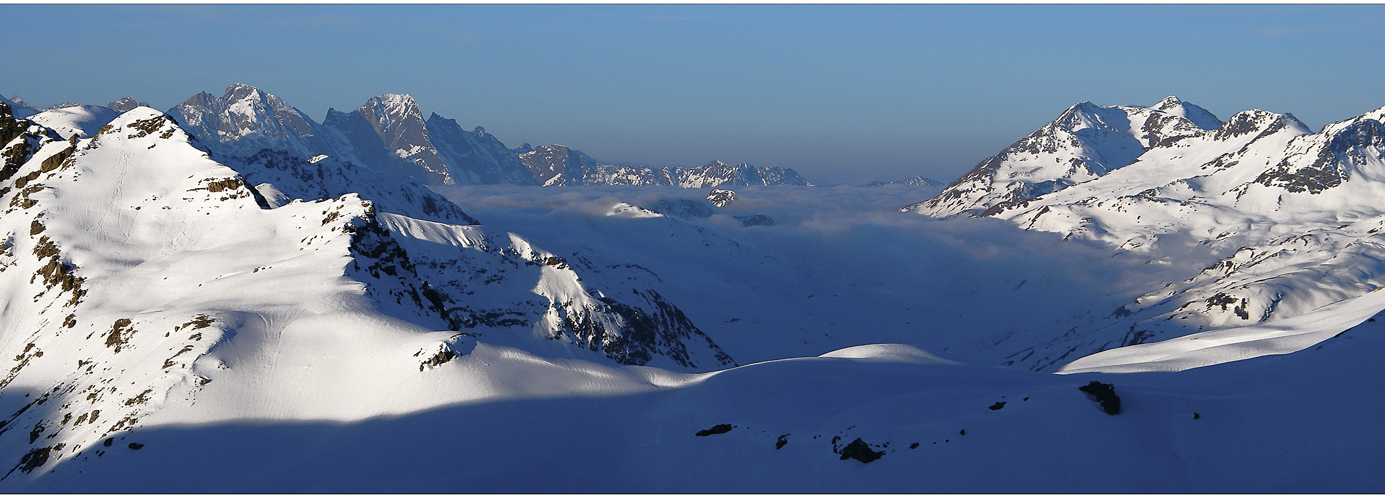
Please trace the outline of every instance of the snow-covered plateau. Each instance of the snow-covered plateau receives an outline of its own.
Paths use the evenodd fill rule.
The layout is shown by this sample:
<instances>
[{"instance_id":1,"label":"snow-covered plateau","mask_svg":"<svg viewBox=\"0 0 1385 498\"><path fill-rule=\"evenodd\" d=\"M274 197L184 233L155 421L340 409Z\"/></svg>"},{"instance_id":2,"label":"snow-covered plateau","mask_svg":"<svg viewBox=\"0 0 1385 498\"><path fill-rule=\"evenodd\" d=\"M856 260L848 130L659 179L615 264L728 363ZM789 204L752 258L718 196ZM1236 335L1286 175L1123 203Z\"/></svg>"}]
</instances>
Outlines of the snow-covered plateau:
<instances>
[{"instance_id":1,"label":"snow-covered plateau","mask_svg":"<svg viewBox=\"0 0 1385 498\"><path fill-rule=\"evenodd\" d=\"M1385 170L1385 108L1312 131L1290 115L1248 110L1226 120L1172 97L1150 107L1080 104L947 186L922 177L856 186L813 187L791 170L713 163L697 168L614 167L562 146L506 148L492 136L435 115L426 120L408 95L386 95L318 124L275 96L236 84L222 98L202 93L167 114L124 98L107 106L32 107L15 98L0 102L0 363L0 492L913 492L1385 492L1385 431L1374 417L1385 409L1385 377L1376 369L1385 346Z\"/></svg>"}]
</instances>

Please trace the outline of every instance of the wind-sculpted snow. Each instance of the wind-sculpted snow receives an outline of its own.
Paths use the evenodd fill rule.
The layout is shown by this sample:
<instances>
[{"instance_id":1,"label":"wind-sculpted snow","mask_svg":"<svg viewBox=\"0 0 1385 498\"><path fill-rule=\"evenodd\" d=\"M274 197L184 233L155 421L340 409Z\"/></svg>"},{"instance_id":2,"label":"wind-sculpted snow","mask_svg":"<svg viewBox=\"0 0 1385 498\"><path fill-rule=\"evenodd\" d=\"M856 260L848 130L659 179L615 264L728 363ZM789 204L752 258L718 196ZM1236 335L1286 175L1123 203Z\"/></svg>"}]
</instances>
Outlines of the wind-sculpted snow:
<instances>
[{"instance_id":1,"label":"wind-sculpted snow","mask_svg":"<svg viewBox=\"0 0 1385 498\"><path fill-rule=\"evenodd\" d=\"M1385 293L1377 288L1361 296L1343 300L1306 313L1270 323L1233 327L1198 333L1154 343L1133 345L1086 356L1063 367L1058 373L1177 371L1264 356L1291 353L1311 347L1323 341L1340 335L1385 311Z\"/></svg>"}]
</instances>

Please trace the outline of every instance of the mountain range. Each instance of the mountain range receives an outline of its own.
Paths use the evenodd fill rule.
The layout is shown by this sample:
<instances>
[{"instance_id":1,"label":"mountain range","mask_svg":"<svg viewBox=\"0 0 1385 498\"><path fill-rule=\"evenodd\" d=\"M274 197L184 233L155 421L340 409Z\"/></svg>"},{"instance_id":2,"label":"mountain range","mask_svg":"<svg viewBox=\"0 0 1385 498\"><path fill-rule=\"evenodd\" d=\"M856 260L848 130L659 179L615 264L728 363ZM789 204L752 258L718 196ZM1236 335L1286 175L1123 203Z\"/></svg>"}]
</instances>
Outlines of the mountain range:
<instances>
[{"instance_id":1,"label":"mountain range","mask_svg":"<svg viewBox=\"0 0 1385 498\"><path fill-rule=\"evenodd\" d=\"M939 185L922 178L876 185L805 189L766 188L804 180L791 171L715 162L695 169L608 165L561 145L509 148L487 132L422 112L408 95L384 95L317 123L271 94L234 84L222 98L202 93L166 113L124 98L107 106L32 107L15 98L0 103L0 338L0 429L0 489L12 492L1237 492L1378 491L1385 435L1373 419L1385 402L1370 394L1385 386L1373 366L1385 349L1385 205L1385 107L1313 131L1290 115L1251 109L1225 120L1172 96L1150 107L1078 104L927 199L912 202ZM532 186L585 185L559 192Z\"/></svg>"},{"instance_id":2,"label":"mountain range","mask_svg":"<svg viewBox=\"0 0 1385 498\"><path fill-rule=\"evenodd\" d=\"M221 97L202 91L166 112L202 147L221 158L247 158L263 150L284 151L307 160L323 154L393 176L411 176L427 184L501 184L559 186L592 185L654 185L696 188L719 186L780 185L812 185L792 169L741 164L733 167L716 160L704 166L685 168L605 164L563 145L509 147L479 126L467 132L456 121L433 113L425 120L417 103L408 95L388 94L370 98L355 111L345 112L330 108L321 124L278 97L251 86L239 83L230 85ZM0 100L9 105L14 118L31 119L69 137L76 132L86 138L120 114L139 104L129 96L105 106L84 105L71 102L43 109L34 108L16 96Z\"/></svg>"},{"instance_id":3,"label":"mountain range","mask_svg":"<svg viewBox=\"0 0 1385 498\"><path fill-rule=\"evenodd\" d=\"M203 146L218 156L247 157L265 149L285 151L307 159L320 155L331 156L394 176L412 176L429 184L502 184L555 186L572 185L668 185L692 188L721 185L810 185L792 169L743 165L732 168L716 162L698 168L659 168L603 164L582 153L561 145L510 148L479 126L467 132L454 120L432 113L425 121L417 103L408 95L389 94L370 98L365 104L349 113L330 109L321 124L277 97L245 84L232 84L221 98L201 92L168 112Z\"/></svg>"}]
</instances>

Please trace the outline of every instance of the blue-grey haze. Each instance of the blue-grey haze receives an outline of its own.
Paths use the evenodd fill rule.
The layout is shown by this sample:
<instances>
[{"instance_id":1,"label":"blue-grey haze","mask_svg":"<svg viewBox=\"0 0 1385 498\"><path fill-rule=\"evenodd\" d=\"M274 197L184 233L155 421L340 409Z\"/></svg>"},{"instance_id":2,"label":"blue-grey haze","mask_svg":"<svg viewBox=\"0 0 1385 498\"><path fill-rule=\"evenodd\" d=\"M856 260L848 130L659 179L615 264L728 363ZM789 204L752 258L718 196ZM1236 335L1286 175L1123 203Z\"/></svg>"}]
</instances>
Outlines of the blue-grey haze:
<instances>
[{"instance_id":1,"label":"blue-grey haze","mask_svg":"<svg viewBox=\"0 0 1385 498\"><path fill-rule=\"evenodd\" d=\"M231 82L245 82L275 94L320 120L328 108L349 109L380 93L410 93L428 111L457 119L464 127L482 125L509 145L563 143L603 160L665 166L704 164L712 159L793 168L819 184L925 175L947 181L1081 101L1150 105L1171 93L1223 117L1250 108L1292 113L1314 128L1385 105L1385 51L1385 6L1249 5L306 5L0 5L11 36L0 56L0 91L42 106L70 100L101 105L127 94L165 110L203 89L218 94Z\"/></svg>"}]
</instances>

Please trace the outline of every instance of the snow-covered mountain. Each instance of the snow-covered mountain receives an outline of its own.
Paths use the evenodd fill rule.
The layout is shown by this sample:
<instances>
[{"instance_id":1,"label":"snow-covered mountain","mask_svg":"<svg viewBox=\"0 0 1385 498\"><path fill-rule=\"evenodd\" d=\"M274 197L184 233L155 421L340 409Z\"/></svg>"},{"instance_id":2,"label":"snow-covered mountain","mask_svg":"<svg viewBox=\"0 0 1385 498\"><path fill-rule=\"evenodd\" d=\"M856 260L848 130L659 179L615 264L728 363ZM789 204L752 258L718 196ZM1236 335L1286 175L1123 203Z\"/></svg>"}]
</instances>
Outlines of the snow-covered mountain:
<instances>
[{"instance_id":1,"label":"snow-covered mountain","mask_svg":"<svg viewBox=\"0 0 1385 498\"><path fill-rule=\"evenodd\" d=\"M237 83L229 86L221 98L202 91L168 112L203 146L220 158L247 158L266 149L287 152L305 159L326 155L396 176L413 176L427 182L448 183L450 178L430 141L416 103L406 95L386 95L372 98L354 112L330 111L322 125L278 97L251 86Z\"/></svg>"},{"instance_id":2,"label":"snow-covered mountain","mask_svg":"<svg viewBox=\"0 0 1385 498\"><path fill-rule=\"evenodd\" d=\"M419 105L408 95L387 94L371 98L352 113L330 109L321 125L275 96L245 84L232 84L221 98L202 92L168 112L203 146L220 158L246 158L265 149L288 152L307 159L323 154L393 176L411 176L430 184L501 184L558 186L569 185L677 185L687 187L763 185L811 185L791 169L714 163L694 168L658 168L604 164L584 154L561 145L510 148L480 127L467 132L454 120L433 113L424 121Z\"/></svg>"},{"instance_id":3,"label":"snow-covered mountain","mask_svg":"<svg viewBox=\"0 0 1385 498\"><path fill-rule=\"evenodd\" d=\"M89 138L65 137L39 125L15 120L0 106L0 138L6 139L0 190L0 289L0 350L19 359L0 384L0 409L12 414L0 428L0 452L22 461L15 470L36 476L57 463L102 453L102 439L120 436L168 410L193 419L283 415L286 401L301 415L348 419L486 396L486 389L420 396L403 406L384 402L391 390L369 391L429 376L428 370L469 353L479 342L613 365L653 365L675 370L717 368L736 364L672 303L662 297L658 280L635 268L594 266L579 257L559 258L514 233L490 231L451 203L420 185L330 159L308 161L286 152L265 151L224 165L209 158L173 119L145 106L126 112ZM283 369L298 361L317 370L285 377ZM319 386L306 399L296 386ZM462 371L449 383L473 383Z\"/></svg>"},{"instance_id":4,"label":"snow-covered mountain","mask_svg":"<svg viewBox=\"0 0 1385 498\"><path fill-rule=\"evenodd\" d=\"M83 138L94 136L100 129L120 114L110 107L78 104L69 106L47 109L26 118L33 122L53 130L63 137L77 136Z\"/></svg>"},{"instance_id":5,"label":"snow-covered mountain","mask_svg":"<svg viewBox=\"0 0 1385 498\"><path fill-rule=\"evenodd\" d=\"M904 208L936 218L964 214L981 215L994 207L1017 205L1035 197L1099 177L1129 164L1150 149L1171 146L1188 137L1219 128L1220 120L1203 109L1171 96L1152 106L1100 106L1087 102L1075 104L1057 118L994 156L984 160L969 172L950 184L936 197Z\"/></svg>"},{"instance_id":6,"label":"snow-covered mountain","mask_svg":"<svg viewBox=\"0 0 1385 498\"><path fill-rule=\"evenodd\" d=\"M330 150L323 137L325 131L303 112L291 106L278 97L248 85L237 83L227 87L224 96L218 97L206 92L200 92L167 112L201 145L221 157L249 157L264 149L279 150L307 157L326 153Z\"/></svg>"},{"instance_id":7,"label":"snow-covered mountain","mask_svg":"<svg viewBox=\"0 0 1385 498\"><path fill-rule=\"evenodd\" d=\"M368 166L378 171L397 176L412 176L431 184L452 184L453 180L432 142L417 103L409 95L388 94L371 98L354 112L341 112L330 108L323 123L324 127L333 130L339 138L332 144L341 156Z\"/></svg>"},{"instance_id":8,"label":"snow-covered mountain","mask_svg":"<svg viewBox=\"0 0 1385 498\"><path fill-rule=\"evenodd\" d=\"M1182 125L1150 144L1142 153L1118 169L1050 193L991 204L979 215L1006 219L1027 230L1055 232L1067 239L1091 240L1124 252L1146 255L1152 264L1197 263L1205 267L1181 281L1168 281L1110 312L1107 321L1059 334L1013 355L1012 361L1034 368L1051 368L1076 357L1116 347L1136 345L1230 327L1277 323L1343 300L1363 296L1385 284L1385 239L1376 235L1385 228L1385 209L1373 201L1385 192L1385 150L1381 141L1383 109L1327 126L1315 134L1291 115L1254 110L1241 112L1212 129ZM959 198L945 192L932 200L905 208L925 213L948 214L932 210ZM953 195L964 191L961 180L948 188ZM1067 128L1047 126L1041 132Z\"/></svg>"},{"instance_id":9,"label":"snow-covered mountain","mask_svg":"<svg viewBox=\"0 0 1385 498\"><path fill-rule=\"evenodd\" d=\"M702 188L740 186L766 186L777 185L810 186L812 185L791 168L753 166L746 163L741 163L734 166L718 161L714 161L705 165L691 168L666 168L662 170L669 179L669 184L687 188Z\"/></svg>"},{"instance_id":10,"label":"snow-covered mountain","mask_svg":"<svg viewBox=\"0 0 1385 498\"><path fill-rule=\"evenodd\" d=\"M52 129L65 137L76 135L84 138L92 136L103 126L120 114L137 106L133 97L126 96L105 106L90 105L68 102L41 109L32 107L15 96L14 101L0 97L0 102L10 106L12 117L19 119L28 119L35 123Z\"/></svg>"},{"instance_id":11,"label":"snow-covered mountain","mask_svg":"<svg viewBox=\"0 0 1385 498\"><path fill-rule=\"evenodd\" d=\"M355 156L348 136L324 124L312 129L337 155L265 149L243 156L218 153L180 121L144 106L128 110L91 133L65 133L0 111L0 311L0 427L0 491L22 492L1287 492L1380 490L1385 436L1372 417L1385 403L1368 395L1383 382L1372 368L1385 349L1385 206L1385 107L1313 132L1288 115L1247 110L1218 125L1187 107L1099 108L1084 119L1143 116L1137 156L1082 183L942 220L897 210L936 186L899 184L791 189L765 186L793 173L717 163L699 168L608 167L566 146L503 148L498 139L437 116L415 122L401 95L358 117L361 143L429 144L458 183L514 168L501 151L526 155L557 185L571 178L588 188L554 190L512 185L431 185L375 169ZM1072 133L1110 153L1129 127ZM243 122L262 124L285 109L266 104ZM1088 396L1093 381L1121 397L1113 416L1108 395ZM248 91L234 102L271 100Z\"/></svg>"}]
</instances>

